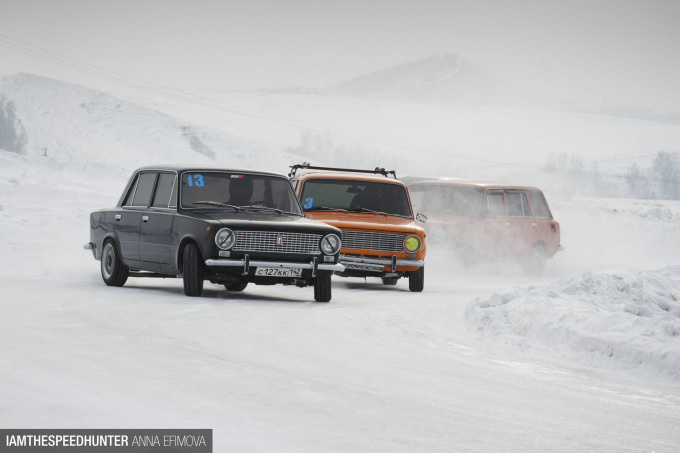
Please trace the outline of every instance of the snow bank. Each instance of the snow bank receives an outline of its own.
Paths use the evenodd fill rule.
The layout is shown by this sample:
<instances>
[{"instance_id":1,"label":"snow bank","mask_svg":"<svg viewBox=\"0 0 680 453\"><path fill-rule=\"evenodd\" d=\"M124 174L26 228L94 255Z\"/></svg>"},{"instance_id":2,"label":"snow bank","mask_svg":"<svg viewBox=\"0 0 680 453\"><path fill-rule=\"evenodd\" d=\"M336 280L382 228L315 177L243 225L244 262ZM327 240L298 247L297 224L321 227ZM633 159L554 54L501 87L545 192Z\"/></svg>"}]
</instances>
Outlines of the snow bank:
<instances>
[{"instance_id":1,"label":"snow bank","mask_svg":"<svg viewBox=\"0 0 680 453\"><path fill-rule=\"evenodd\" d=\"M488 299L477 298L469 304L466 310L466 320L484 336L499 341L504 341L528 350L538 351L549 347L552 357L558 356L594 367L648 369L680 379L680 266L670 266L657 271L616 270L596 273L586 272L568 279L558 281L546 287L530 287L493 295Z\"/></svg>"}]
</instances>

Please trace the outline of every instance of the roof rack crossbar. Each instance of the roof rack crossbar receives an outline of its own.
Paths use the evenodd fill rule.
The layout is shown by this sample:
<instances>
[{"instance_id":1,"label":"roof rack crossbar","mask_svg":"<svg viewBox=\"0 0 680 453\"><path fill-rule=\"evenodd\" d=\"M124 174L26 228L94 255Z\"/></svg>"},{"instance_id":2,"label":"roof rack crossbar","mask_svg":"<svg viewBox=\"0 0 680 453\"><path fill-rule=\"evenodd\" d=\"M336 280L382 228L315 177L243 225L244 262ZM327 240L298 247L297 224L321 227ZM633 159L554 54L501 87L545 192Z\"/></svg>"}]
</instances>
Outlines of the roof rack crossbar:
<instances>
[{"instance_id":1,"label":"roof rack crossbar","mask_svg":"<svg viewBox=\"0 0 680 453\"><path fill-rule=\"evenodd\" d=\"M333 167L317 166L313 166L306 162L301 164L297 164L290 166L291 170L289 174L289 178L293 177L296 173L298 169L305 169L324 170L337 171L354 172L361 173L380 174L386 177L392 176L397 180L396 172L393 170L388 171L384 169L386 168L377 167L373 170L355 169L339 168Z\"/></svg>"}]
</instances>

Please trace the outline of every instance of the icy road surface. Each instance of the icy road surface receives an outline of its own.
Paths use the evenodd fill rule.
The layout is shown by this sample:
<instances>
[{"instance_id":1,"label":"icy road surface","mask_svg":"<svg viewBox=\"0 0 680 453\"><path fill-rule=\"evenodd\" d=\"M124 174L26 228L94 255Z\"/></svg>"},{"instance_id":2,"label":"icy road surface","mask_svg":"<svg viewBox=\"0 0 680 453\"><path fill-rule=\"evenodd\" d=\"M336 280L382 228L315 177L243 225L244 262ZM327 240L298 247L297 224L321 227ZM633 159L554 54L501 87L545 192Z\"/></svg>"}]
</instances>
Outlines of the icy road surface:
<instances>
[{"instance_id":1,"label":"icy road surface","mask_svg":"<svg viewBox=\"0 0 680 453\"><path fill-rule=\"evenodd\" d=\"M190 427L214 429L216 451L588 451L674 451L680 443L678 381L640 382L638 378L536 358L493 342L483 342L465 322L465 309L470 301L514 285L519 276L471 277L466 282L452 276L448 284L428 279L424 294L409 293L405 281L393 288L357 280L334 280L332 303L313 303L311 288L250 286L241 294L230 294L210 284L203 298L185 298L180 280L131 280L122 288L105 288L88 251L82 260L46 274L0 279L3 297L0 325L0 380L0 424L5 427L94 428Z\"/></svg>"}]
</instances>

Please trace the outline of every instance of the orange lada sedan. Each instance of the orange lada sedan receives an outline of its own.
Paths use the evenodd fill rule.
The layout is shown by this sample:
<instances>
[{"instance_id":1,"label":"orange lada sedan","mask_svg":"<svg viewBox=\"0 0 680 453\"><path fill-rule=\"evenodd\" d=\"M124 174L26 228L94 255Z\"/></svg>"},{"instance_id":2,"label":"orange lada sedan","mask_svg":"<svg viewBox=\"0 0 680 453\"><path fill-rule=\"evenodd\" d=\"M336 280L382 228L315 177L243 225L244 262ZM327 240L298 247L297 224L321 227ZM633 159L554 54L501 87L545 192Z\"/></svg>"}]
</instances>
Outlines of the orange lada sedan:
<instances>
[{"instance_id":1,"label":"orange lada sedan","mask_svg":"<svg viewBox=\"0 0 680 453\"><path fill-rule=\"evenodd\" d=\"M407 186L396 178L396 173L377 168L373 170L352 170L323 167L313 167L308 164L292 165L291 180L306 217L327 223L340 229L342 233L340 258L339 262L345 266L345 270L335 275L347 277L380 277L385 285L394 285L401 277L408 277L410 291L419 292L424 289L424 263L426 252L424 228L417 223L426 221L424 216L414 216L409 197Z\"/></svg>"}]
</instances>

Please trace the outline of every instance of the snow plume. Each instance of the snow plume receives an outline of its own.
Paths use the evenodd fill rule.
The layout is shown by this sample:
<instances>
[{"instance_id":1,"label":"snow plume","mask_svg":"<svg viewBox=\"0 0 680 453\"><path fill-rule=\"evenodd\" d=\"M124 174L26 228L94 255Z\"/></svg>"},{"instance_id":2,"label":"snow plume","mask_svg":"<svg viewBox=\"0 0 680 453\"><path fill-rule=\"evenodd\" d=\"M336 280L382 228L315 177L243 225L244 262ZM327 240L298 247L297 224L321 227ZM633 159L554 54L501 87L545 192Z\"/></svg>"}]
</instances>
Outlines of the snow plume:
<instances>
[{"instance_id":1,"label":"snow plume","mask_svg":"<svg viewBox=\"0 0 680 453\"><path fill-rule=\"evenodd\" d=\"M597 367L616 367L648 369L680 379L680 266L672 266L651 272L620 270L595 273L586 272L574 277L556 282L546 287L530 287L493 295L488 299L477 298L469 304L466 310L466 321L477 327L482 336L507 341L529 351L549 347L554 355Z\"/></svg>"}]
</instances>

